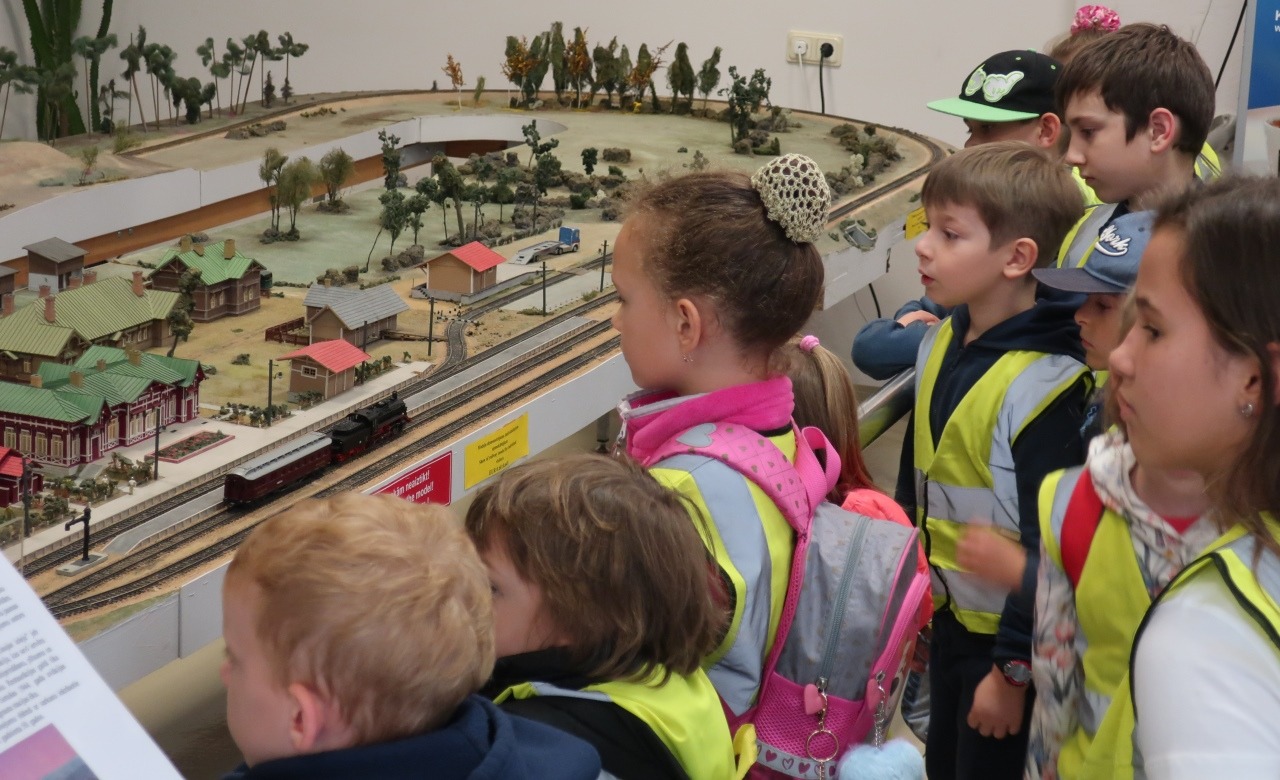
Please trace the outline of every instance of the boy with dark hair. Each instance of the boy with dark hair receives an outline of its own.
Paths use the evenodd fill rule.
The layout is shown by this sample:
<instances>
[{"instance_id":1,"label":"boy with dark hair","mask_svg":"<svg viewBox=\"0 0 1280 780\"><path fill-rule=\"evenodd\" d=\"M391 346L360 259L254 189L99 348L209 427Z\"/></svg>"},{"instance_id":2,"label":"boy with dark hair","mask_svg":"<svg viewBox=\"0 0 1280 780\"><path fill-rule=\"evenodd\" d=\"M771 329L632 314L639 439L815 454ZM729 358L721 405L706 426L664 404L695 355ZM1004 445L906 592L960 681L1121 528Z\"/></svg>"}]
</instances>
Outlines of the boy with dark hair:
<instances>
[{"instance_id":1,"label":"boy with dark hair","mask_svg":"<svg viewBox=\"0 0 1280 780\"><path fill-rule=\"evenodd\" d=\"M922 198L930 226L915 247L928 297L952 309L952 315L925 334L917 361L916 403L907 442L915 472L917 520L925 535L934 576L935 619L930 659L931 713L926 755L929 778L1021 778L1032 697L1028 693L1031 625L1035 575L1032 555L1022 587L1015 593L988 584L959 565L956 550L965 531L975 522L990 524L1031 551L1040 545L1036 493L1046 473L1083 462L1080 424L1091 384L1073 315L1076 303L1037 286L1031 270L1050 263L1053 251L1083 211L1083 195L1069 172L1047 153L1020 142L999 142L964 150L936 166L925 181Z\"/></svg>"},{"instance_id":2,"label":"boy with dark hair","mask_svg":"<svg viewBox=\"0 0 1280 780\"><path fill-rule=\"evenodd\" d=\"M1215 93L1212 74L1192 43L1174 34L1167 26L1130 24L1089 44L1063 70L1056 87L1056 98L1072 137L1064 161L1078 167L1081 176L1107 206L1095 209L1072 233L1097 238L1112 220L1125 213L1149 209L1154 198L1190 187L1196 178L1195 165L1212 123ZM1059 254L1059 266L1078 267L1085 264L1093 251L1092 243L1071 240Z\"/></svg>"}]
</instances>

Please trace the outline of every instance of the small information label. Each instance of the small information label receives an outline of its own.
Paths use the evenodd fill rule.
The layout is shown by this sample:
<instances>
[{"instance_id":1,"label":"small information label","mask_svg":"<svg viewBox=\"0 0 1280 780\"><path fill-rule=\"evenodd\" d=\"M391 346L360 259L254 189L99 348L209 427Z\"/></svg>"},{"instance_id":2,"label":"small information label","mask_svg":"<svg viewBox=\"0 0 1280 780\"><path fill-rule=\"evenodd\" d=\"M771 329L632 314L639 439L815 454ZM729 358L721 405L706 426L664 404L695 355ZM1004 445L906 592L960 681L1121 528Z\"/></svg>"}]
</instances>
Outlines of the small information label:
<instances>
[{"instance_id":1,"label":"small information label","mask_svg":"<svg viewBox=\"0 0 1280 780\"><path fill-rule=\"evenodd\" d=\"M913 239L922 234L927 230L927 225L925 211L923 207L919 207L909 213L906 219L905 230L905 238L909 240Z\"/></svg>"},{"instance_id":2,"label":"small information label","mask_svg":"<svg viewBox=\"0 0 1280 780\"><path fill-rule=\"evenodd\" d=\"M452 468L452 452L446 452L402 475L378 490L378 494L390 494L417 503L432 503L446 505L451 504Z\"/></svg>"},{"instance_id":3,"label":"small information label","mask_svg":"<svg viewBox=\"0 0 1280 780\"><path fill-rule=\"evenodd\" d=\"M524 414L492 433L466 446L465 451L464 484L467 489L503 470L517 460L529 454L528 415Z\"/></svg>"}]
</instances>

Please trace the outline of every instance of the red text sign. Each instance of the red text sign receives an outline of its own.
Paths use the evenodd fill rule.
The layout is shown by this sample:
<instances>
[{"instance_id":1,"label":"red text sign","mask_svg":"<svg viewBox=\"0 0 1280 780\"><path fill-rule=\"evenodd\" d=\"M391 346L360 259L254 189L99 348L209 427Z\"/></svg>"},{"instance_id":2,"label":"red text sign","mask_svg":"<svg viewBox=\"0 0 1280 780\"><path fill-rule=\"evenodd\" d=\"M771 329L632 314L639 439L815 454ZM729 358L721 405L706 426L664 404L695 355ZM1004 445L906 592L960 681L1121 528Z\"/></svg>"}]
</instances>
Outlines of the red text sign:
<instances>
[{"instance_id":1,"label":"red text sign","mask_svg":"<svg viewBox=\"0 0 1280 780\"><path fill-rule=\"evenodd\" d=\"M402 475L376 491L380 494L391 494L418 503L432 503L447 505L451 503L452 463L452 452L447 452L421 465Z\"/></svg>"}]
</instances>

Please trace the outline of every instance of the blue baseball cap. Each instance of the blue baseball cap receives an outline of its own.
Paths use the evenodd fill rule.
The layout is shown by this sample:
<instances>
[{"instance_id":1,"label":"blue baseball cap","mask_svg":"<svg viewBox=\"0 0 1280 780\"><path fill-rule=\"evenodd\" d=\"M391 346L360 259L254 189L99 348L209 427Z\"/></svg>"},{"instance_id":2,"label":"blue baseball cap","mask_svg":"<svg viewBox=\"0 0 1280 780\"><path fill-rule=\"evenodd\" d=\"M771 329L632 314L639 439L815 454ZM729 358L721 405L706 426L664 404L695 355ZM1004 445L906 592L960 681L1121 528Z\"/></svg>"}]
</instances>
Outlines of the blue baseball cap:
<instances>
[{"instance_id":1,"label":"blue baseball cap","mask_svg":"<svg viewBox=\"0 0 1280 780\"><path fill-rule=\"evenodd\" d=\"M1134 287L1141 257L1150 239L1155 212L1145 211L1122 215L1105 226L1082 268L1046 268L1033 270L1034 278L1049 287L1073 293L1125 294Z\"/></svg>"}]
</instances>

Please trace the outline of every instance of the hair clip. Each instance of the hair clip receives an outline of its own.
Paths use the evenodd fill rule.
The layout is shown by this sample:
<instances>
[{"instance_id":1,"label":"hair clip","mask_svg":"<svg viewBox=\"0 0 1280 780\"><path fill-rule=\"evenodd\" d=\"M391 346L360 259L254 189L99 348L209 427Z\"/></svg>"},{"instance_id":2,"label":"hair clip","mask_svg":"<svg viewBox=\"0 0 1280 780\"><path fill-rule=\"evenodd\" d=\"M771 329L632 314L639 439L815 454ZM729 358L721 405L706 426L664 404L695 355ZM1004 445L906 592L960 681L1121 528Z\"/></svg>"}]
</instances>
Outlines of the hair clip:
<instances>
[{"instance_id":1,"label":"hair clip","mask_svg":"<svg viewBox=\"0 0 1280 780\"><path fill-rule=\"evenodd\" d=\"M1076 13L1070 29L1070 34L1075 35L1088 30L1098 30L1104 32L1113 32L1119 29L1121 23L1118 13L1108 7L1100 5L1086 5L1079 8Z\"/></svg>"},{"instance_id":2,"label":"hair clip","mask_svg":"<svg viewBox=\"0 0 1280 780\"><path fill-rule=\"evenodd\" d=\"M798 346L801 351L807 353L811 353L816 347L821 346L818 337L813 335L805 335L799 342Z\"/></svg>"},{"instance_id":3,"label":"hair clip","mask_svg":"<svg viewBox=\"0 0 1280 780\"><path fill-rule=\"evenodd\" d=\"M758 170L751 178L751 182L763 201L768 218L781 226L789 239L796 243L812 243L821 236L828 217L831 195L825 176L811 158L797 154L788 154L774 159Z\"/></svg>"}]
</instances>

